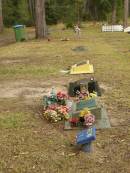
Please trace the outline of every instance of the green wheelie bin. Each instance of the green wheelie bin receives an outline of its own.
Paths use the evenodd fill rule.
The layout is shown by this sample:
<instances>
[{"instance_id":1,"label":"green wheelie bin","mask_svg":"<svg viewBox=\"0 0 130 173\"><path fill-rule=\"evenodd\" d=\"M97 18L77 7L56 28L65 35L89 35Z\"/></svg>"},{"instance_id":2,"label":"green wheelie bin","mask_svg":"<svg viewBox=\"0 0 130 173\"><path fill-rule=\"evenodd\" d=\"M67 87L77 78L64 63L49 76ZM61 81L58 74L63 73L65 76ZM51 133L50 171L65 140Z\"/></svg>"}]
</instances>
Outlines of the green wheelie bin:
<instances>
[{"instance_id":1,"label":"green wheelie bin","mask_svg":"<svg viewBox=\"0 0 130 173\"><path fill-rule=\"evenodd\" d=\"M25 26L26 25L17 25L13 26L14 29L16 42L19 42L27 40L26 39Z\"/></svg>"}]
</instances>

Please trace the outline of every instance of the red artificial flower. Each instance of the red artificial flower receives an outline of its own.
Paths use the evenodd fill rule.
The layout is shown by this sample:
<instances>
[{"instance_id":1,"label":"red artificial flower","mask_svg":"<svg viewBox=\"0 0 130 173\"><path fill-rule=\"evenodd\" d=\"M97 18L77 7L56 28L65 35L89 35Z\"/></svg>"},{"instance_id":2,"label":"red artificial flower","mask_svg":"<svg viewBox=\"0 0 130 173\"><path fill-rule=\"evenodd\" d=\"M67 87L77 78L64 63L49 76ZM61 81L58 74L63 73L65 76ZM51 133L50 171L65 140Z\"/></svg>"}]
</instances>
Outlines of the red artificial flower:
<instances>
[{"instance_id":1,"label":"red artificial flower","mask_svg":"<svg viewBox=\"0 0 130 173\"><path fill-rule=\"evenodd\" d=\"M64 93L60 92L57 93L57 98L60 100L66 99L67 97L68 96Z\"/></svg>"},{"instance_id":2,"label":"red artificial flower","mask_svg":"<svg viewBox=\"0 0 130 173\"><path fill-rule=\"evenodd\" d=\"M70 120L68 120L72 123L78 123L79 121L79 119L75 117L76 118L70 118Z\"/></svg>"}]
</instances>

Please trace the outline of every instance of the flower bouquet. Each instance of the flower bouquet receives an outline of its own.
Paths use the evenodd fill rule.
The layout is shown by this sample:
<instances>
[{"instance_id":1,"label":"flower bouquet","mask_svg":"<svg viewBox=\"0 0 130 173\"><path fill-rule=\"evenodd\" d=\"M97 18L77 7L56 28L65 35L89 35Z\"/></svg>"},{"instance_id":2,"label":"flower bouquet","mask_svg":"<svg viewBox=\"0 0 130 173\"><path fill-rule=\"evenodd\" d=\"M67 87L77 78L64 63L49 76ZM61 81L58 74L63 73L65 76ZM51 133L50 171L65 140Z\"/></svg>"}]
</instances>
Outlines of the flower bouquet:
<instances>
[{"instance_id":1,"label":"flower bouquet","mask_svg":"<svg viewBox=\"0 0 130 173\"><path fill-rule=\"evenodd\" d=\"M62 105L66 105L66 99L68 98L67 94L66 94L62 92L58 92L57 95L57 100L58 104Z\"/></svg>"},{"instance_id":2,"label":"flower bouquet","mask_svg":"<svg viewBox=\"0 0 130 173\"><path fill-rule=\"evenodd\" d=\"M84 123L84 125L88 128L94 124L95 120L95 116L86 108L80 112L80 121Z\"/></svg>"},{"instance_id":3,"label":"flower bouquet","mask_svg":"<svg viewBox=\"0 0 130 173\"><path fill-rule=\"evenodd\" d=\"M61 115L62 119L68 120L69 119L69 115L68 111L69 113L69 108L66 106L60 105L62 106L58 106L56 109L57 113Z\"/></svg>"},{"instance_id":4,"label":"flower bouquet","mask_svg":"<svg viewBox=\"0 0 130 173\"><path fill-rule=\"evenodd\" d=\"M58 113L54 110L49 109L45 111L43 115L44 115L44 116L48 121L55 122L61 121L61 116L58 114L56 114Z\"/></svg>"},{"instance_id":5,"label":"flower bouquet","mask_svg":"<svg viewBox=\"0 0 130 173\"><path fill-rule=\"evenodd\" d=\"M69 113L69 110L67 106L62 106L61 104L60 106L57 104L52 105L48 106L47 110L43 113L43 116L48 120L52 122L56 122L60 121L64 119L64 120L68 120L69 118L70 117L68 111Z\"/></svg>"}]
</instances>

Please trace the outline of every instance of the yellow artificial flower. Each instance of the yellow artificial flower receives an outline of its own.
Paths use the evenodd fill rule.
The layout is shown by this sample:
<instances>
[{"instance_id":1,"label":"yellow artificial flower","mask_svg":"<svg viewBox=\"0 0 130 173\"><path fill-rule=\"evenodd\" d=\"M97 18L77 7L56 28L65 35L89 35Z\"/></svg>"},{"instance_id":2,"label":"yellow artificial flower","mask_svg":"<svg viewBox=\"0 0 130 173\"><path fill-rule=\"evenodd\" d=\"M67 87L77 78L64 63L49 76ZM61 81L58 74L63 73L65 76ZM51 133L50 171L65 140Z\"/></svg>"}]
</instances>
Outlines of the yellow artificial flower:
<instances>
[{"instance_id":1,"label":"yellow artificial flower","mask_svg":"<svg viewBox=\"0 0 130 173\"><path fill-rule=\"evenodd\" d=\"M91 112L90 112L88 108L83 109L80 113L80 117L84 117L85 116L90 115Z\"/></svg>"},{"instance_id":2,"label":"yellow artificial flower","mask_svg":"<svg viewBox=\"0 0 130 173\"><path fill-rule=\"evenodd\" d=\"M97 93L95 92L91 93L90 92L90 96L93 98L97 97Z\"/></svg>"}]
</instances>

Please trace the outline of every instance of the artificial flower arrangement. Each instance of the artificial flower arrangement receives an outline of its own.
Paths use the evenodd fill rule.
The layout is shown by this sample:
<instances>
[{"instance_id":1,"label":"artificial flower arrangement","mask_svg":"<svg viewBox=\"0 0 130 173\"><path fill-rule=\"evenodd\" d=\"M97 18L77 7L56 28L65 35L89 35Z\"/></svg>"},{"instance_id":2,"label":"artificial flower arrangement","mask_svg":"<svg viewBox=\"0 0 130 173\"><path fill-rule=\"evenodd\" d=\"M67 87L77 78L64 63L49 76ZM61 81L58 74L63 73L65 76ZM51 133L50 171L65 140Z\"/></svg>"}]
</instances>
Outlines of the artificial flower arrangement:
<instances>
[{"instance_id":1,"label":"artificial flower arrangement","mask_svg":"<svg viewBox=\"0 0 130 173\"><path fill-rule=\"evenodd\" d=\"M44 117L48 120L52 122L57 122L63 120L68 120L69 118L69 112L68 114L69 110L67 106L59 105L58 104L56 105L57 104L53 105L48 106L48 107L43 114Z\"/></svg>"},{"instance_id":2,"label":"artificial flower arrangement","mask_svg":"<svg viewBox=\"0 0 130 173\"><path fill-rule=\"evenodd\" d=\"M98 97L97 96L97 93L96 92L90 93L89 92L84 90L85 91L80 91L82 92L78 91L76 92L77 98L78 101L83 100L88 100L94 98Z\"/></svg>"},{"instance_id":3,"label":"artificial flower arrangement","mask_svg":"<svg viewBox=\"0 0 130 173\"><path fill-rule=\"evenodd\" d=\"M58 92L56 95L54 90L52 87L52 91L51 91L49 96L47 98L47 103L45 109L43 113L43 116L48 120L52 122L56 122L60 121L64 119L65 120L69 119L69 109L66 105L66 99L68 98L67 94L66 94L62 92Z\"/></svg>"},{"instance_id":4,"label":"artificial flower arrangement","mask_svg":"<svg viewBox=\"0 0 130 173\"><path fill-rule=\"evenodd\" d=\"M66 94L62 92L58 92L57 95L57 102L62 105L65 105L66 103L66 99L68 98L67 94Z\"/></svg>"},{"instance_id":5,"label":"artificial flower arrangement","mask_svg":"<svg viewBox=\"0 0 130 173\"><path fill-rule=\"evenodd\" d=\"M95 116L86 108L80 112L80 121L84 123L84 125L88 128L94 124L95 122Z\"/></svg>"},{"instance_id":6,"label":"artificial flower arrangement","mask_svg":"<svg viewBox=\"0 0 130 173\"><path fill-rule=\"evenodd\" d=\"M81 123L82 125L86 125L87 127L93 125L93 124L95 121L95 116L91 114L91 112L86 108L80 113L80 117L76 118L70 116L69 114L70 110L66 105L66 101L68 98L67 94L66 94L62 92L57 92L59 93L55 94L54 89L53 89L49 97L48 96L50 102L47 103L49 103L46 107L43 113L43 116L48 120L52 122L57 122L62 120L66 120L70 122L72 125L76 125L77 127L78 123ZM90 96L88 92L84 92L82 93L80 92L76 94L79 95L79 99L88 99Z\"/></svg>"},{"instance_id":7,"label":"artificial flower arrangement","mask_svg":"<svg viewBox=\"0 0 130 173\"><path fill-rule=\"evenodd\" d=\"M79 126L86 126L88 128L92 126L95 122L95 116L90 112L88 108L83 109L80 113L79 116L75 117L77 116L73 117L72 115L72 117L70 116L71 117L67 120L72 124L70 125L76 127Z\"/></svg>"},{"instance_id":8,"label":"artificial flower arrangement","mask_svg":"<svg viewBox=\"0 0 130 173\"><path fill-rule=\"evenodd\" d=\"M55 122L61 121L61 116L58 114L57 113L55 110L47 109L43 114L43 115L48 121Z\"/></svg>"},{"instance_id":9,"label":"artificial flower arrangement","mask_svg":"<svg viewBox=\"0 0 130 173\"><path fill-rule=\"evenodd\" d=\"M57 97L54 89L53 87L50 93L48 97L47 95L47 103L48 105L55 104L57 101Z\"/></svg>"},{"instance_id":10,"label":"artificial flower arrangement","mask_svg":"<svg viewBox=\"0 0 130 173\"><path fill-rule=\"evenodd\" d=\"M61 91L56 93L54 89L52 87L52 91L51 91L49 96L47 96L47 98L49 105L57 103L61 105L65 105L66 104L66 100L68 97L68 95L62 92Z\"/></svg>"},{"instance_id":11,"label":"artificial flower arrangement","mask_svg":"<svg viewBox=\"0 0 130 173\"><path fill-rule=\"evenodd\" d=\"M66 106L61 105L57 107L56 110L59 115L61 115L61 118L65 120L68 120L70 116L69 115L69 108Z\"/></svg>"},{"instance_id":12,"label":"artificial flower arrangement","mask_svg":"<svg viewBox=\"0 0 130 173\"><path fill-rule=\"evenodd\" d=\"M83 92L82 90L82 92L78 91L76 93L78 101L79 100L87 100L89 96L89 93L86 91Z\"/></svg>"}]
</instances>

